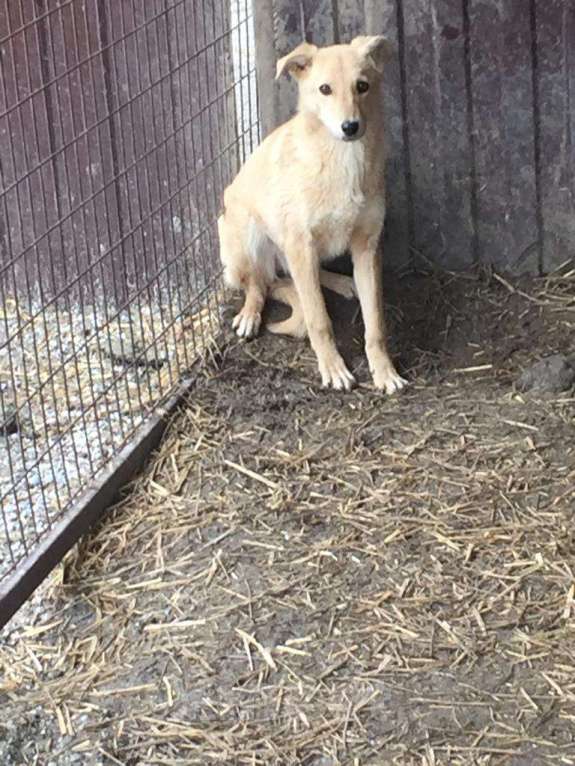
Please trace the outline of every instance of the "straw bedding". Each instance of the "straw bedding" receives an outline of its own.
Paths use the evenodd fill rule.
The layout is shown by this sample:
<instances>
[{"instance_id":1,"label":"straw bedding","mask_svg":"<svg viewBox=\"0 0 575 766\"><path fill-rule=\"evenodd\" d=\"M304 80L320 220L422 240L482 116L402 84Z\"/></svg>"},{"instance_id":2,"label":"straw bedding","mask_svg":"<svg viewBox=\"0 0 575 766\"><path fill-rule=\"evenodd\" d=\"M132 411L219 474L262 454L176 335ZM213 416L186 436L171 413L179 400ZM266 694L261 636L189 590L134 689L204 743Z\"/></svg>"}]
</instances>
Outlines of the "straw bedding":
<instances>
[{"instance_id":1,"label":"straw bedding","mask_svg":"<svg viewBox=\"0 0 575 766\"><path fill-rule=\"evenodd\" d=\"M575 319L574 272L567 266L548 279L510 283L494 275L463 279L447 274L417 275L389 283L391 332L402 369L413 382L404 395L389 399L369 388L355 306L342 306L338 337L362 385L349 395L319 391L313 356L306 344L265 336L247 345L230 342L210 360L150 465L101 528L66 559L35 601L42 606L32 622L21 615L0 645L0 759L3 764L303 764L307 766L407 764L575 764L575 541L572 522L575 493L574 400L572 390L549 396L518 393L513 383L527 364L550 352L570 353Z\"/></svg>"}]
</instances>

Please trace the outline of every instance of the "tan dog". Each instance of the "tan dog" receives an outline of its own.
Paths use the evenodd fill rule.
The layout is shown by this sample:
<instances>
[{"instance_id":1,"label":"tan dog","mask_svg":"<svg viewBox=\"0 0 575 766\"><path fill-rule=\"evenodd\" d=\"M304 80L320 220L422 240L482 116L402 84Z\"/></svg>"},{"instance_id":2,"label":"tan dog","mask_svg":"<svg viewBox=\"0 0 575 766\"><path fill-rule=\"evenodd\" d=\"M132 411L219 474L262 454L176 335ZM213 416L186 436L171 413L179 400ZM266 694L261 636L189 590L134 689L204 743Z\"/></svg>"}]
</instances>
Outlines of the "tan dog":
<instances>
[{"instance_id":1,"label":"tan dog","mask_svg":"<svg viewBox=\"0 0 575 766\"><path fill-rule=\"evenodd\" d=\"M358 37L350 44L319 48L305 42L277 63L277 77L288 71L299 83L299 107L297 115L269 135L247 161L224 195L224 212L218 221L222 259L226 283L245 291L245 304L232 323L241 338L257 334L267 293L291 305L294 313L287 321L268 327L272 331L308 336L316 354L323 385L349 390L355 380L337 351L320 284L348 296L354 293L352 279L320 270L320 263L350 250L354 268L354 280L364 319L366 354L376 387L394 393L406 384L397 373L387 351L383 313L380 270L377 249L385 214L383 126L380 83L387 42L381 37ZM292 280L277 281L278 268L288 272Z\"/></svg>"}]
</instances>

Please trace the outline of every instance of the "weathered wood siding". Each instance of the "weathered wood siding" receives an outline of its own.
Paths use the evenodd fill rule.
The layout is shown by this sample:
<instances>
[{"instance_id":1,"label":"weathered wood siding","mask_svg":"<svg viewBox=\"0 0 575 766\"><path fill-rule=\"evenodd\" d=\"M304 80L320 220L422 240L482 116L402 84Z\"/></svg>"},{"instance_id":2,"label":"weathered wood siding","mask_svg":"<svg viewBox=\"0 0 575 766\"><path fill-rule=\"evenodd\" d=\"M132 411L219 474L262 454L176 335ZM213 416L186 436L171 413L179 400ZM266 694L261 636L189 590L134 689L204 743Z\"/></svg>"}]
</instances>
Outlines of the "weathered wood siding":
<instances>
[{"instance_id":1,"label":"weathered wood siding","mask_svg":"<svg viewBox=\"0 0 575 766\"><path fill-rule=\"evenodd\" d=\"M420 254L447 268L464 269L480 262L510 272L547 272L575 254L575 2L571 0L317 0L256 0L262 6L272 7L274 33L269 45L277 57L285 54L303 39L319 44L349 41L355 34L385 34L395 46L395 59L389 64L384 84L387 110L385 129L389 147L388 208L385 243L388 263L396 267L408 266ZM286 80L280 82L274 120L282 121L294 111L295 86Z\"/></svg>"},{"instance_id":2,"label":"weathered wood siding","mask_svg":"<svg viewBox=\"0 0 575 766\"><path fill-rule=\"evenodd\" d=\"M234 79L251 98L246 49L240 50L242 73L232 59L232 36L247 37L248 7L231 19L229 0L145 0L0 0L0 300L16 293L43 301L59 295L96 301L103 295L121 305L139 293L146 301L163 286L178 281L198 292L219 267L215 221L221 205L221 193L238 169L238 140L245 141L258 132L256 124L246 136L238 137Z\"/></svg>"}]
</instances>

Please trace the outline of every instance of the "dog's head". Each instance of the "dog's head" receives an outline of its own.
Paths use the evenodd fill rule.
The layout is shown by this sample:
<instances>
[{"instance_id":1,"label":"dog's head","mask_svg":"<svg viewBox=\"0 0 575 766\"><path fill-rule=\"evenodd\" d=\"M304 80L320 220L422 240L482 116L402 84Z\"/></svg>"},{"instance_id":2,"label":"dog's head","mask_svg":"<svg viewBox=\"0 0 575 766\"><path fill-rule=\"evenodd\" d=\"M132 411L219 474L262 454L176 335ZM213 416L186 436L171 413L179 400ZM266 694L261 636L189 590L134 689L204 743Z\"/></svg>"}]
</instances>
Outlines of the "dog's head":
<instances>
[{"instance_id":1,"label":"dog's head","mask_svg":"<svg viewBox=\"0 0 575 766\"><path fill-rule=\"evenodd\" d=\"M349 44L320 48L305 42L277 62L277 78L286 73L291 74L298 82L300 94L299 110L314 113L335 138L345 141L360 140L365 133L370 106L378 96L378 87L384 63L389 54L389 43L382 36L359 36Z\"/></svg>"}]
</instances>

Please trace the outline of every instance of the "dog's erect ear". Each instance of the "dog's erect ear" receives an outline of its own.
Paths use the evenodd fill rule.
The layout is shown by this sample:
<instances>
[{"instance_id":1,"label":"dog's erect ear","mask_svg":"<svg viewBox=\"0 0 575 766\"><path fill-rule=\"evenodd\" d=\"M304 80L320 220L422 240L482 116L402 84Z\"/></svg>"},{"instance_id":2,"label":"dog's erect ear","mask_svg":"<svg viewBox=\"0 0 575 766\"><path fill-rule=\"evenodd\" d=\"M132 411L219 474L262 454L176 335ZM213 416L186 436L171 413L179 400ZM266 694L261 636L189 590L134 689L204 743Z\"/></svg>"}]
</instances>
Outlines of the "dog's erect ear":
<instances>
[{"instance_id":1,"label":"dog's erect ear","mask_svg":"<svg viewBox=\"0 0 575 766\"><path fill-rule=\"evenodd\" d=\"M391 45L385 37L381 36L358 36L350 43L360 54L361 57L365 59L366 63L378 72L382 72L384 65L391 56Z\"/></svg>"},{"instance_id":2,"label":"dog's erect ear","mask_svg":"<svg viewBox=\"0 0 575 766\"><path fill-rule=\"evenodd\" d=\"M276 79L287 72L297 78L311 65L313 58L318 50L315 45L304 42L277 62Z\"/></svg>"}]
</instances>

